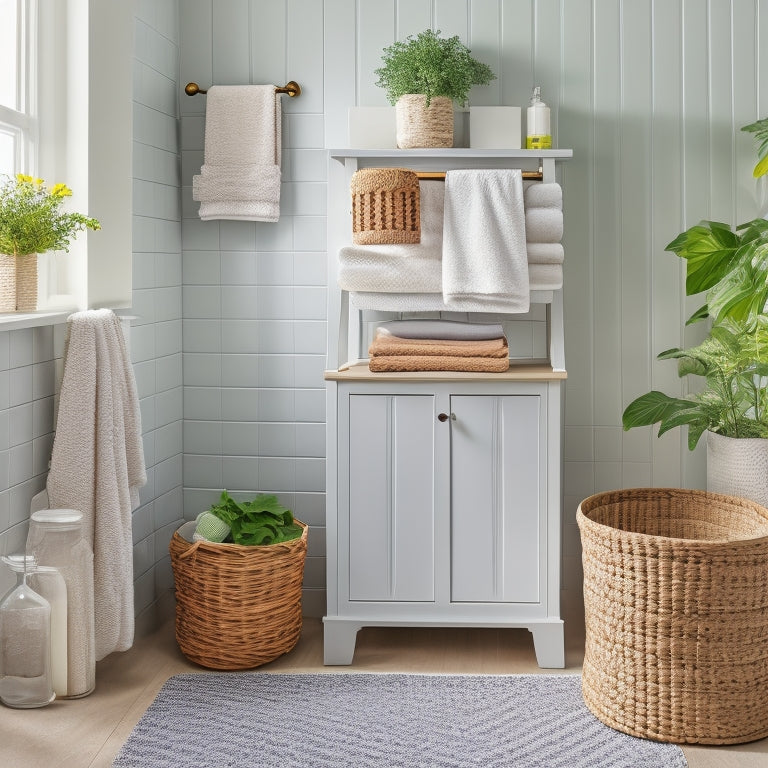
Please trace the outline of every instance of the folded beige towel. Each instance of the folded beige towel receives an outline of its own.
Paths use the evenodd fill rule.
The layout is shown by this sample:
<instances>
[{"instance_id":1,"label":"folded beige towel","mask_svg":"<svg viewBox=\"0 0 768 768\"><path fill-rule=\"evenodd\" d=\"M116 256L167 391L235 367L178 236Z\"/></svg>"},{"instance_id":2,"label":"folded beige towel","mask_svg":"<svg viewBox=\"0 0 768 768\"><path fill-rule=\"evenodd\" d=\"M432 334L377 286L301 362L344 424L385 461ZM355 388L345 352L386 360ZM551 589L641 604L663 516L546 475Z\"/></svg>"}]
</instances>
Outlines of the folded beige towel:
<instances>
[{"instance_id":1,"label":"folded beige towel","mask_svg":"<svg viewBox=\"0 0 768 768\"><path fill-rule=\"evenodd\" d=\"M50 508L74 509L83 513L83 525L94 552L94 608L96 632L96 659L100 660L113 651L125 651L132 646L134 629L132 512L139 504L139 488L146 483L139 406L134 375L119 320L110 309L77 312L69 317L69 337L65 351L63 376L47 490Z\"/></svg>"},{"instance_id":2,"label":"folded beige towel","mask_svg":"<svg viewBox=\"0 0 768 768\"><path fill-rule=\"evenodd\" d=\"M509 369L509 357L502 358L482 357L468 357L428 355L383 355L372 357L369 362L369 367L372 372L436 371L503 372Z\"/></svg>"},{"instance_id":3,"label":"folded beige towel","mask_svg":"<svg viewBox=\"0 0 768 768\"><path fill-rule=\"evenodd\" d=\"M433 356L507 358L510 351L505 337L495 339L470 341L452 340L417 339L407 339L378 333L369 347L369 356L402 356L406 355L421 356Z\"/></svg>"}]
</instances>

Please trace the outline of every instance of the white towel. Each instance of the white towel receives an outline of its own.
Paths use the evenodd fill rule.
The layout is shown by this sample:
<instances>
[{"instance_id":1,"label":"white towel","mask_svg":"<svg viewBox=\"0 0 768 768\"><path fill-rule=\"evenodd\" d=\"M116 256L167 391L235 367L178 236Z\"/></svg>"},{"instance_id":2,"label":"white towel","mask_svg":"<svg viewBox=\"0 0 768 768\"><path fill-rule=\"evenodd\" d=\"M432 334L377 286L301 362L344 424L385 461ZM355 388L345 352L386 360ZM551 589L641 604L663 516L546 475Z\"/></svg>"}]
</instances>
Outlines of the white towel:
<instances>
[{"instance_id":1,"label":"white towel","mask_svg":"<svg viewBox=\"0 0 768 768\"><path fill-rule=\"evenodd\" d=\"M193 176L193 199L201 202L199 214L202 220L229 219L276 222L279 218L281 134L281 102L274 85L254 85L250 86L213 86L208 90L206 115L204 161L200 175Z\"/></svg>"},{"instance_id":2,"label":"white towel","mask_svg":"<svg viewBox=\"0 0 768 768\"><path fill-rule=\"evenodd\" d=\"M530 304L524 204L521 171L517 169L494 169L490 170L456 170L446 172L444 213L442 285L445 305L459 312L467 306L487 303L508 312L527 312Z\"/></svg>"},{"instance_id":3,"label":"white towel","mask_svg":"<svg viewBox=\"0 0 768 768\"><path fill-rule=\"evenodd\" d=\"M47 490L50 507L75 509L83 513L85 530L91 536L94 555L94 606L96 633L96 659L100 660L113 651L125 651L132 646L134 629L132 512L139 504L139 488L146 483L139 408L134 375L119 320L110 309L75 312L69 319L69 337L65 353L64 368Z\"/></svg>"}]
</instances>

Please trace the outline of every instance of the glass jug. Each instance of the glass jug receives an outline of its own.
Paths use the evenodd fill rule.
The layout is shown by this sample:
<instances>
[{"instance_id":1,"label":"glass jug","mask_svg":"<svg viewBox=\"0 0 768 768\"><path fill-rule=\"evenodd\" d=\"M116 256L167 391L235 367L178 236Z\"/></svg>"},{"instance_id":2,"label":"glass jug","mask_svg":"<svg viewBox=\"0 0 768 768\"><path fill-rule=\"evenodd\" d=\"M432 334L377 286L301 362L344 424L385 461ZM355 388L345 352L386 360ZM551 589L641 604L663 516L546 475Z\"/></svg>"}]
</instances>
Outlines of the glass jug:
<instances>
[{"instance_id":1,"label":"glass jug","mask_svg":"<svg viewBox=\"0 0 768 768\"><path fill-rule=\"evenodd\" d=\"M41 565L56 568L61 574L66 584L68 625L67 630L67 692L61 698L78 698L89 694L95 689L95 637L94 614L93 557L91 546L85 536L82 512L70 509L47 509L34 512L30 518L26 553L34 555Z\"/></svg>"},{"instance_id":2,"label":"glass jug","mask_svg":"<svg viewBox=\"0 0 768 768\"><path fill-rule=\"evenodd\" d=\"M50 633L51 608L49 602L34 591L26 581L35 568L34 558L22 555L1 558L17 575L17 584L4 598L0 604L0 701L7 706L17 708L30 708L46 706L55 698L52 683L50 656L51 644Z\"/></svg>"}]
</instances>

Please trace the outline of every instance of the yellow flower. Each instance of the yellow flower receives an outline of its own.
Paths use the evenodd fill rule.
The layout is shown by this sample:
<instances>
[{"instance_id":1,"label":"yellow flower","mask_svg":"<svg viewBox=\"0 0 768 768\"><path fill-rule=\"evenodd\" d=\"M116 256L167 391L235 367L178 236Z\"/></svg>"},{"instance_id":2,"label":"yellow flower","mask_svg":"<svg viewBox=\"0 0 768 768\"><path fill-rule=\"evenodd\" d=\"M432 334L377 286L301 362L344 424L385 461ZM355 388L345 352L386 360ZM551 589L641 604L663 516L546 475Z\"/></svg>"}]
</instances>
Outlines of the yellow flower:
<instances>
[{"instance_id":1,"label":"yellow flower","mask_svg":"<svg viewBox=\"0 0 768 768\"><path fill-rule=\"evenodd\" d=\"M51 194L56 197L64 197L72 195L72 190L66 186L68 185L61 183L59 183L54 185L51 191Z\"/></svg>"},{"instance_id":2,"label":"yellow flower","mask_svg":"<svg viewBox=\"0 0 768 768\"><path fill-rule=\"evenodd\" d=\"M34 181L33 177L24 174L18 173L16 176L18 183L31 183Z\"/></svg>"}]
</instances>

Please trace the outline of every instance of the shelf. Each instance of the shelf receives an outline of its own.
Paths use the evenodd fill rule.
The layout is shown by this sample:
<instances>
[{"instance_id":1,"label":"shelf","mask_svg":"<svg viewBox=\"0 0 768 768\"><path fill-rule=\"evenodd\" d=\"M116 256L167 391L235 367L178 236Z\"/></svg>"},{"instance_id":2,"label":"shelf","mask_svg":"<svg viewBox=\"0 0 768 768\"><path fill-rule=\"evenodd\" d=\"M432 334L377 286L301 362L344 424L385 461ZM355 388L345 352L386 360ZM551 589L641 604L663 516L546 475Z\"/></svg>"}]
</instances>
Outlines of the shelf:
<instances>
[{"instance_id":1,"label":"shelf","mask_svg":"<svg viewBox=\"0 0 768 768\"><path fill-rule=\"evenodd\" d=\"M359 361L335 370L325 371L324 378L328 381L460 381L473 380L514 381L539 381L562 380L568 378L565 371L555 370L546 364L511 361L509 370L499 373L490 373L442 371L370 372L367 361Z\"/></svg>"},{"instance_id":2,"label":"shelf","mask_svg":"<svg viewBox=\"0 0 768 768\"><path fill-rule=\"evenodd\" d=\"M74 309L60 311L41 311L25 313L24 312L8 313L0 313L0 332L50 325L54 325L64 323L71 314L77 310Z\"/></svg>"},{"instance_id":3,"label":"shelf","mask_svg":"<svg viewBox=\"0 0 768 768\"><path fill-rule=\"evenodd\" d=\"M420 158L428 158L454 160L471 159L542 159L549 158L559 160L565 160L571 158L573 154L573 149L554 149L538 150L516 149L489 149L455 148L432 149L428 148L416 149L376 149L343 148L328 150L331 157L338 160L349 158L399 158L403 159Z\"/></svg>"}]
</instances>

